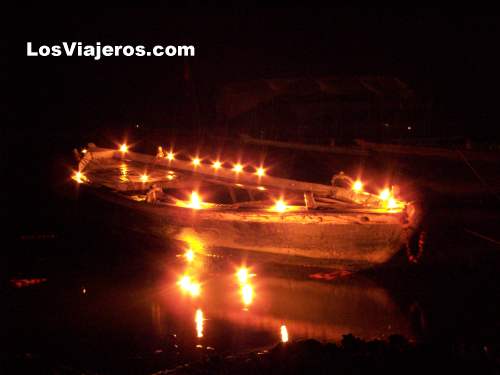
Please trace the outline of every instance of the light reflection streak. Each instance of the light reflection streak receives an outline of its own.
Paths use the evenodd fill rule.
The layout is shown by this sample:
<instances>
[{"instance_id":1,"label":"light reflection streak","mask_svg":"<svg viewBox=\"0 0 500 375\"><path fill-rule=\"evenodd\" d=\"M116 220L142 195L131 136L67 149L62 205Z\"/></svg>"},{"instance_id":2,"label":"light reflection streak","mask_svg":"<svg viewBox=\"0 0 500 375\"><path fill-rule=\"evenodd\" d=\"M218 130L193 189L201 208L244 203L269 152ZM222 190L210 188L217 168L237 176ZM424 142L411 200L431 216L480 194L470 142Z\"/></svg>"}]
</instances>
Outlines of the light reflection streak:
<instances>
[{"instance_id":1,"label":"light reflection streak","mask_svg":"<svg viewBox=\"0 0 500 375\"><path fill-rule=\"evenodd\" d=\"M281 340L284 344L285 343L289 341L289 337L288 332L286 325L281 325L280 330L281 336Z\"/></svg>"},{"instance_id":2,"label":"light reflection streak","mask_svg":"<svg viewBox=\"0 0 500 375\"><path fill-rule=\"evenodd\" d=\"M204 317L203 313L201 309L197 309L195 314L195 318L196 328L197 338L201 338L203 337L204 325Z\"/></svg>"}]
</instances>

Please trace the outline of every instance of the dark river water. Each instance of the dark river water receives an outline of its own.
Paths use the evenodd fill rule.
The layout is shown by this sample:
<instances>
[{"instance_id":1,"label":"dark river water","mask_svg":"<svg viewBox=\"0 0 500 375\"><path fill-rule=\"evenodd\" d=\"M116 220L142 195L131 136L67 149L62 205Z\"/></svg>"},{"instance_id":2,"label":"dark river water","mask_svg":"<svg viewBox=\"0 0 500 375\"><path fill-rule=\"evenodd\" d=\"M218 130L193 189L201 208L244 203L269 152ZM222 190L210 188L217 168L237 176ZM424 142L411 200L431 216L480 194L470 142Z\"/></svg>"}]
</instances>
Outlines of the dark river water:
<instances>
[{"instance_id":1,"label":"dark river water","mask_svg":"<svg viewBox=\"0 0 500 375\"><path fill-rule=\"evenodd\" d=\"M280 266L237 258L226 259L196 258L190 263L183 255L186 249L173 246L166 240L152 239L146 234L106 225L95 225L100 212L87 215L93 209L77 198L64 180L45 190L38 191L36 209L28 199L13 215L16 224L9 234L7 266L3 287L9 302L7 338L9 366L14 373L43 368L105 373L152 373L199 359L211 353L230 355L269 348L283 340L285 330L290 341L308 338L335 342L350 333L365 339L384 339L394 334L401 334L410 340L441 342L445 345L488 345L500 333L499 246L495 241L500 215L484 201L464 202L462 206L450 205L436 208L426 220L427 232L425 253L420 265L410 265L403 253L383 268L355 274ZM236 273L244 265L250 274L245 283L238 279ZM192 289L181 282L183 275L189 275Z\"/></svg>"}]
</instances>

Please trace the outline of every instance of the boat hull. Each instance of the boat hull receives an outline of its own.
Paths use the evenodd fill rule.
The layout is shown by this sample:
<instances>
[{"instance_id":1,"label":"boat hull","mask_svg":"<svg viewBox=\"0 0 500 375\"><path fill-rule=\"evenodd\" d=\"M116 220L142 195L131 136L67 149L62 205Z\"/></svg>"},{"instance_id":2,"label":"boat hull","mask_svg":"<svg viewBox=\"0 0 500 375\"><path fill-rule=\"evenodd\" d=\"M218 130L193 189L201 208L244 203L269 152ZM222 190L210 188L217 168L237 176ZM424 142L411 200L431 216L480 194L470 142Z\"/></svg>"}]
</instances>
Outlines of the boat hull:
<instances>
[{"instance_id":1,"label":"boat hull","mask_svg":"<svg viewBox=\"0 0 500 375\"><path fill-rule=\"evenodd\" d=\"M408 212L395 214L353 213L336 213L321 211L310 211L279 213L252 210L238 211L221 209L195 210L181 207L150 204L130 200L113 192L89 188L94 198L112 205L113 218L111 222L161 238L183 243L200 253L207 255L218 255L242 257L254 257L279 263L353 270L357 270L383 264L393 257L417 231L419 220L419 213L415 206L410 206Z\"/></svg>"}]
</instances>

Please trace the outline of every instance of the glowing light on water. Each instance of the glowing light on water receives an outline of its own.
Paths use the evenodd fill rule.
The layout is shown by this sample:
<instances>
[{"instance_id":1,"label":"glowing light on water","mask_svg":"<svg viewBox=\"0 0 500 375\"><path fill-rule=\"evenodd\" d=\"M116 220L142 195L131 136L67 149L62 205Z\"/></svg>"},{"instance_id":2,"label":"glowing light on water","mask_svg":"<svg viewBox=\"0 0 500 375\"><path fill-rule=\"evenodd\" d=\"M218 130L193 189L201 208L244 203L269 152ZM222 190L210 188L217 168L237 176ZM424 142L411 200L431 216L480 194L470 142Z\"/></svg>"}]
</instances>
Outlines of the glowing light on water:
<instances>
[{"instance_id":1,"label":"glowing light on water","mask_svg":"<svg viewBox=\"0 0 500 375\"><path fill-rule=\"evenodd\" d=\"M363 184L360 180L356 180L353 184L352 186L352 190L358 193L363 191Z\"/></svg>"},{"instance_id":2,"label":"glowing light on water","mask_svg":"<svg viewBox=\"0 0 500 375\"><path fill-rule=\"evenodd\" d=\"M258 169L257 167L256 174L257 176L262 177L265 175L265 169L263 167L259 167Z\"/></svg>"},{"instance_id":3,"label":"glowing light on water","mask_svg":"<svg viewBox=\"0 0 500 375\"><path fill-rule=\"evenodd\" d=\"M198 157L196 157L192 159L192 164L196 167L200 165L201 163L201 159Z\"/></svg>"},{"instance_id":4,"label":"glowing light on water","mask_svg":"<svg viewBox=\"0 0 500 375\"><path fill-rule=\"evenodd\" d=\"M181 277L177 283L182 291L185 293L189 294L190 296L195 297L199 296L201 292L201 287L199 283L195 281L192 280L190 276L186 275L185 275Z\"/></svg>"},{"instance_id":5,"label":"glowing light on water","mask_svg":"<svg viewBox=\"0 0 500 375\"><path fill-rule=\"evenodd\" d=\"M140 178L141 182L145 183L146 182L149 180L149 176L145 173L141 175Z\"/></svg>"},{"instance_id":6,"label":"glowing light on water","mask_svg":"<svg viewBox=\"0 0 500 375\"><path fill-rule=\"evenodd\" d=\"M124 143L119 147L120 152L125 153L127 153L129 149L128 145Z\"/></svg>"},{"instance_id":7,"label":"glowing light on water","mask_svg":"<svg viewBox=\"0 0 500 375\"><path fill-rule=\"evenodd\" d=\"M286 325L281 325L280 330L281 336L281 340L284 344L285 343L289 341L289 337Z\"/></svg>"},{"instance_id":8,"label":"glowing light on water","mask_svg":"<svg viewBox=\"0 0 500 375\"><path fill-rule=\"evenodd\" d=\"M250 273L248 268L244 267L241 267L237 270L236 275L237 279L240 284L246 284L249 280L250 278L255 276L255 274Z\"/></svg>"},{"instance_id":9,"label":"glowing light on water","mask_svg":"<svg viewBox=\"0 0 500 375\"><path fill-rule=\"evenodd\" d=\"M197 337L199 338L203 337L203 333L204 323L203 324L204 318L203 313L201 309L197 309L195 314L195 318Z\"/></svg>"},{"instance_id":10,"label":"glowing light on water","mask_svg":"<svg viewBox=\"0 0 500 375\"><path fill-rule=\"evenodd\" d=\"M166 154L166 159L170 161L173 161L175 158L175 154L171 151Z\"/></svg>"},{"instance_id":11,"label":"glowing light on water","mask_svg":"<svg viewBox=\"0 0 500 375\"><path fill-rule=\"evenodd\" d=\"M253 287L249 284L244 284L241 288L241 292L243 304L246 306L250 305L253 301L254 291L253 292Z\"/></svg>"}]
</instances>

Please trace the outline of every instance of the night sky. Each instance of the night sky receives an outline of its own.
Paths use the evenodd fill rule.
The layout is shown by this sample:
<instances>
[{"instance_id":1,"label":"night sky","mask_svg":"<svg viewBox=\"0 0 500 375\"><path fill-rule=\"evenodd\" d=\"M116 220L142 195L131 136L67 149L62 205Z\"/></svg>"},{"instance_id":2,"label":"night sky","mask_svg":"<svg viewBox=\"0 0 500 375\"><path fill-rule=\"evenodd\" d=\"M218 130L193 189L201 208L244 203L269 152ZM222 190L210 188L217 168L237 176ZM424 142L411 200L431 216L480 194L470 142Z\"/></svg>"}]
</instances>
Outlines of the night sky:
<instances>
[{"instance_id":1,"label":"night sky","mask_svg":"<svg viewBox=\"0 0 500 375\"><path fill-rule=\"evenodd\" d=\"M183 88L183 73L186 61L179 57L110 57L95 61L91 58L77 57L26 57L26 42L51 45L65 41L79 41L92 44L98 41L111 44L194 44L197 56L187 61L200 100L202 121L209 123L213 120L213 95L216 89L227 82L280 77L306 77L326 75L389 75L401 78L423 99L432 103L432 126L438 134L465 135L481 140L497 134L498 112L496 107L498 68L498 17L494 12L467 10L351 10L341 9L243 10L187 9L182 11L165 8L158 10L113 10L57 12L25 10L15 13L8 34L7 75L9 90L8 128L17 130L58 129L91 131L99 128L127 126L139 122L154 127L170 127L170 114L186 103Z\"/></svg>"}]
</instances>

